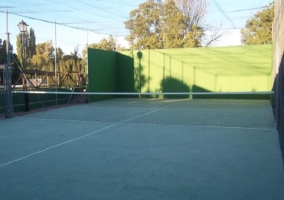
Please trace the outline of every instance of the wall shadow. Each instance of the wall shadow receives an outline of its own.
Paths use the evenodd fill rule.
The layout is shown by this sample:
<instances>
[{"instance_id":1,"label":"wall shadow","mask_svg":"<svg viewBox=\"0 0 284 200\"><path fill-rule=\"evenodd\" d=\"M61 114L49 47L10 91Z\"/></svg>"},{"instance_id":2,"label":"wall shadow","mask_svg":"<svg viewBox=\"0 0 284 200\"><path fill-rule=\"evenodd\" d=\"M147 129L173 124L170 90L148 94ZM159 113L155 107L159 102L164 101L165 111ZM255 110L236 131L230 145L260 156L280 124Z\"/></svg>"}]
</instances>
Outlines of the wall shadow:
<instances>
[{"instance_id":1,"label":"wall shadow","mask_svg":"<svg viewBox=\"0 0 284 200\"><path fill-rule=\"evenodd\" d=\"M192 88L192 92L213 92L197 85L193 85Z\"/></svg>"},{"instance_id":2,"label":"wall shadow","mask_svg":"<svg viewBox=\"0 0 284 200\"><path fill-rule=\"evenodd\" d=\"M279 100L276 98L280 98L278 96L279 89L278 91L279 84L277 84L279 80L279 74L276 74L273 81L273 85L271 91L275 92L274 93L274 95L272 95L271 100L271 105L273 110L273 114L276 121L276 125L278 126L279 120L277 112L279 105ZM279 73L281 70L282 69L279 69ZM278 127L277 128L278 130Z\"/></svg>"},{"instance_id":3,"label":"wall shadow","mask_svg":"<svg viewBox=\"0 0 284 200\"><path fill-rule=\"evenodd\" d=\"M180 77L180 73L185 74L179 78L190 85L195 84L201 85L200 86L211 90L215 92L222 91L248 91L248 87L250 91L266 91L270 89L271 85L271 75L270 58L266 57L269 52L270 45L267 46L244 47L216 48L207 48L187 49L167 50L166 52L158 50L154 52L161 55L156 57L166 57L167 62L166 64L170 74L174 77ZM256 51L253 58L250 57L252 51ZM181 70L179 69L178 63L182 66ZM160 59L160 63L163 63L162 59ZM192 81L186 81L188 80L194 80Z\"/></svg>"},{"instance_id":4,"label":"wall shadow","mask_svg":"<svg viewBox=\"0 0 284 200\"><path fill-rule=\"evenodd\" d=\"M186 84L179 80L175 78L169 77L167 77L162 80L160 85L161 89L162 92L165 93L171 92L178 93L183 93L181 92L189 93L190 91L190 87ZM189 98L189 94L185 95L169 95L165 94L164 97L165 98Z\"/></svg>"},{"instance_id":5,"label":"wall shadow","mask_svg":"<svg viewBox=\"0 0 284 200\"><path fill-rule=\"evenodd\" d=\"M142 92L142 88L146 85L148 81L145 75L144 74L144 68L141 63L141 61L143 57L143 53L140 51L138 52L137 53L137 57L139 61L138 68L135 68L134 74L135 90L136 92L140 92L140 93Z\"/></svg>"},{"instance_id":6,"label":"wall shadow","mask_svg":"<svg viewBox=\"0 0 284 200\"><path fill-rule=\"evenodd\" d=\"M192 92L195 93L200 93L198 92L207 93L212 93L212 91L210 91L204 88L194 84L192 87ZM213 95L208 96L210 95L203 95L205 94L200 95L196 94L193 94L192 97L194 99L202 99L206 98L204 99L211 98L209 97ZM216 96L215 98L217 98Z\"/></svg>"},{"instance_id":7,"label":"wall shadow","mask_svg":"<svg viewBox=\"0 0 284 200\"><path fill-rule=\"evenodd\" d=\"M218 93L208 90L197 85L193 85L192 88L192 92L195 93L203 93L201 94L192 94L192 98L195 99L238 99L261 100L267 100L271 99L271 95L269 94L256 94L252 93L250 94L234 93L235 92L227 93L226 95L226 92L222 93Z\"/></svg>"},{"instance_id":8,"label":"wall shadow","mask_svg":"<svg viewBox=\"0 0 284 200\"><path fill-rule=\"evenodd\" d=\"M271 104L272 102L272 106L274 115L276 122L278 132L279 140L280 147L283 164L284 164L284 112L283 114L284 106L284 53L283 53L281 61L277 67L279 67L278 73L275 77L273 87L272 89L274 92L273 98Z\"/></svg>"},{"instance_id":9,"label":"wall shadow","mask_svg":"<svg viewBox=\"0 0 284 200\"><path fill-rule=\"evenodd\" d=\"M134 58L124 55L120 53L117 53L116 59L117 67L116 66L117 73L116 82L117 88L117 92L133 92L137 91L135 90L134 67Z\"/></svg>"},{"instance_id":10,"label":"wall shadow","mask_svg":"<svg viewBox=\"0 0 284 200\"><path fill-rule=\"evenodd\" d=\"M117 92L126 92L135 93L133 92L141 93L143 88L149 81L150 77L148 78L147 78L144 71L145 70L143 64L142 66L143 53L139 50L136 55L132 57L117 52L116 60L117 66L117 74L116 78ZM134 60L137 60L138 57L138 66L135 66ZM135 96L131 95L129 96L125 95L122 97L136 97L140 95ZM134 57L137 56L136 58Z\"/></svg>"}]
</instances>

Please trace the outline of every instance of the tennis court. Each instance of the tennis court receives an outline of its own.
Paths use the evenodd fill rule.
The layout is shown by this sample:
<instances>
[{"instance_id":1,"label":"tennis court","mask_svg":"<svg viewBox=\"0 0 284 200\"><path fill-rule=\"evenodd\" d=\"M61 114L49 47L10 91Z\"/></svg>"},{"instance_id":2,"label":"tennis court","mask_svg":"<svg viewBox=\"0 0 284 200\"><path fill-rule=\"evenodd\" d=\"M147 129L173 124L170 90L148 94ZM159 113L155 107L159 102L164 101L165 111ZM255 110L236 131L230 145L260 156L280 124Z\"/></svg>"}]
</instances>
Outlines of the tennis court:
<instances>
[{"instance_id":1,"label":"tennis court","mask_svg":"<svg viewBox=\"0 0 284 200\"><path fill-rule=\"evenodd\" d=\"M149 99L123 98L78 105L72 105L49 109L47 111L35 112L9 119L0 119L1 134L0 139L0 199L143 199L284 199L284 185L283 166L279 146L278 134L274 127L274 119L270 103L266 100L234 100L233 104L227 99L220 101L212 99Z\"/></svg>"}]
</instances>

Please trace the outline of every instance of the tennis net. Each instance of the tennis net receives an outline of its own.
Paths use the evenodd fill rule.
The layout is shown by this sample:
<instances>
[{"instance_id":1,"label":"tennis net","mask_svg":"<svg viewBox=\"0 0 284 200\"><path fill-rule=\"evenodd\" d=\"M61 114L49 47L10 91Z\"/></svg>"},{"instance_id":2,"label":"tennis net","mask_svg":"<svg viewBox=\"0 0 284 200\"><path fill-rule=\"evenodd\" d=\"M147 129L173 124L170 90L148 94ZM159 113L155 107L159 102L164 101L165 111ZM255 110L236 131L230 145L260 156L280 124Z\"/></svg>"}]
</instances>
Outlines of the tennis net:
<instances>
[{"instance_id":1,"label":"tennis net","mask_svg":"<svg viewBox=\"0 0 284 200\"><path fill-rule=\"evenodd\" d=\"M91 121L125 123L152 124L173 125L210 126L238 127L257 128L274 128L274 121L272 101L273 92L235 93L139 93L125 93L61 92L39 91L13 91L14 107L15 115L24 113L23 117L60 120ZM26 98L28 95L29 112L24 112Z\"/></svg>"}]
</instances>

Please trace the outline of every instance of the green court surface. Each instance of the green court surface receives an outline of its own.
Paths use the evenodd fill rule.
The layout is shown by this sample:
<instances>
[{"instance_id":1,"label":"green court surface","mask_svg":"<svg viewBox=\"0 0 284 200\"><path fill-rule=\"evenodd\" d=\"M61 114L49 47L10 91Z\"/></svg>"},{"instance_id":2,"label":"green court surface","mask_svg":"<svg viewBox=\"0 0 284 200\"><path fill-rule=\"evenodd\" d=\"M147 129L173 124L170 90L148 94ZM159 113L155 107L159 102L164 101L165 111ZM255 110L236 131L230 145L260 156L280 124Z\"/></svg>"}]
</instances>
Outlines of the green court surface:
<instances>
[{"instance_id":1,"label":"green court surface","mask_svg":"<svg viewBox=\"0 0 284 200\"><path fill-rule=\"evenodd\" d=\"M112 200L117 199L142 200L146 199L181 200L188 199L205 200L209 199L228 200L251 199L260 200L277 200L284 199L284 176L277 132L270 122L262 127L252 122L252 126L240 126L236 123L222 127L217 124L210 126L180 123L168 124L166 119L162 124L159 120L151 121L155 118L166 118L169 111L172 121L176 117L170 109L158 115L165 107L160 108L147 103L148 107L142 106L133 107L123 104L111 107L102 105L93 110L89 107L90 113L96 113L101 117L88 120L82 118L85 107L75 106L67 107L15 117L10 119L0 119L0 199L6 200L21 199L59 199L63 200L92 199ZM179 113L178 106L173 110ZM101 108L105 114L100 114ZM271 122L271 116L266 119ZM265 122L262 118L260 123Z\"/></svg>"}]
</instances>

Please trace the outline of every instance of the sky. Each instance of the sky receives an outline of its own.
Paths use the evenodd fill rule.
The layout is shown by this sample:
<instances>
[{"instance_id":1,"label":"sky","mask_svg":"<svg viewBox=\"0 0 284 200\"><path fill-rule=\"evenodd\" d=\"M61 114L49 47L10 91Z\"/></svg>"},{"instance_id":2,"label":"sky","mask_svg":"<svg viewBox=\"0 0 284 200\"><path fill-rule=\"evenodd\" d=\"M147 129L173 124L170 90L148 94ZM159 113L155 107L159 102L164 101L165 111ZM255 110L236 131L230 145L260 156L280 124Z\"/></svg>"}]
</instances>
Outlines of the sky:
<instances>
[{"instance_id":1,"label":"sky","mask_svg":"<svg viewBox=\"0 0 284 200\"><path fill-rule=\"evenodd\" d=\"M51 41L55 47L55 34L57 47L61 48L65 54L69 54L78 46L81 52L87 44L98 43L102 38L107 38L111 35L116 38L118 43L124 46L128 45L124 38L130 33L124 26L124 22L129 19L129 13L146 0L59 0L1 0L0 5L0 38L5 41L7 30L7 24L10 37L10 41L15 48L16 46L16 38L19 33L18 24L23 20L30 26L27 28L33 28L36 36L36 43L42 43L47 41ZM220 40L214 43L214 46L234 46L241 45L241 40L240 29L244 27L247 20L273 0L207 0L208 4L208 11L206 16L205 23L213 27L221 27L225 34ZM6 11L8 11L8 21L7 18Z\"/></svg>"}]
</instances>

